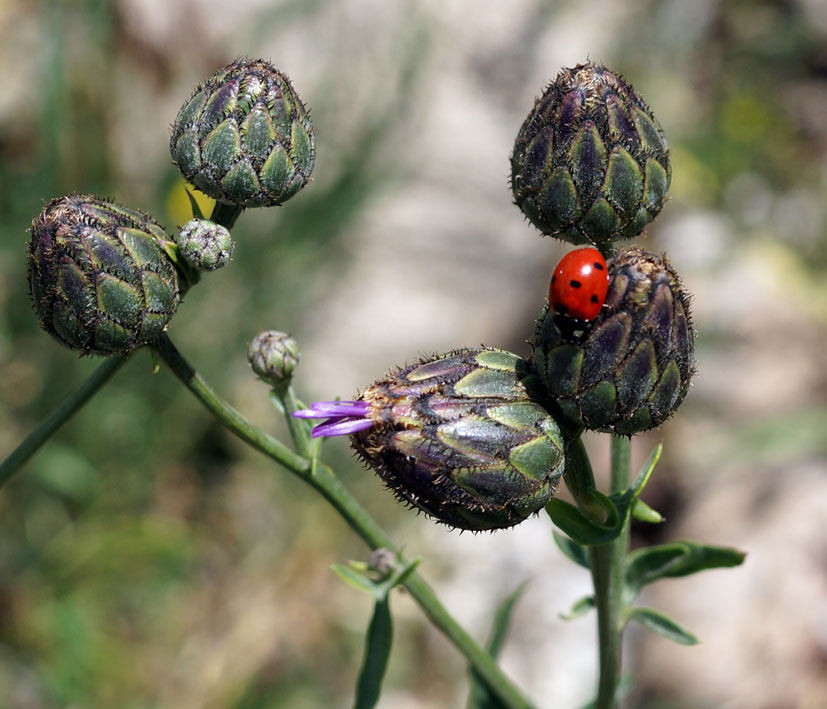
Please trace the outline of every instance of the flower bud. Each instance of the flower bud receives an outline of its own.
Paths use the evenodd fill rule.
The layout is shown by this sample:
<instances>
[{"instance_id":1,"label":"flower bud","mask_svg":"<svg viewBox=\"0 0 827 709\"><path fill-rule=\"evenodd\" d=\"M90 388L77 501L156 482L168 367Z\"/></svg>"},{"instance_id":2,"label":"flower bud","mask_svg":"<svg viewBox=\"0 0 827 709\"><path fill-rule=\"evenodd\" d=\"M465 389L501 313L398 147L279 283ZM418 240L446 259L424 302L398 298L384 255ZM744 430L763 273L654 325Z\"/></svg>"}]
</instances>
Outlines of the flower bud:
<instances>
[{"instance_id":1,"label":"flower bud","mask_svg":"<svg viewBox=\"0 0 827 709\"><path fill-rule=\"evenodd\" d=\"M588 323L576 321L545 308L538 318L533 338L534 360L538 374L566 418L571 422L589 429L629 435L659 426L676 410L686 395L694 369L694 334L688 296L682 287L677 274L665 259L639 249L629 249L616 254L608 263L610 282L605 304L598 316Z\"/></svg>"},{"instance_id":2,"label":"flower bud","mask_svg":"<svg viewBox=\"0 0 827 709\"><path fill-rule=\"evenodd\" d=\"M306 411L295 412L296 417L329 419L314 429L314 435L350 434L353 447L395 493L397 497L449 526L476 531L513 526L542 509L550 498L564 468L563 439L557 423L534 398L537 381L524 360L511 353L494 349L465 349L423 360L397 371L369 386L355 402L319 402Z\"/></svg>"},{"instance_id":3,"label":"flower bud","mask_svg":"<svg viewBox=\"0 0 827 709\"><path fill-rule=\"evenodd\" d=\"M527 217L541 232L575 244L590 244L607 247L616 239L634 237L660 212L670 184L671 170L667 145L661 128L651 111L630 85L605 67L588 63L561 71L536 102L517 136L512 157L512 189L516 203Z\"/></svg>"},{"instance_id":4,"label":"flower bud","mask_svg":"<svg viewBox=\"0 0 827 709\"><path fill-rule=\"evenodd\" d=\"M280 205L296 193L309 181L315 158L315 140L313 128L306 110L287 77L265 61L242 58L235 61L198 86L179 112L171 130L170 147L172 157L185 179L216 200L241 207L255 207Z\"/></svg>"},{"instance_id":5,"label":"flower bud","mask_svg":"<svg viewBox=\"0 0 827 709\"><path fill-rule=\"evenodd\" d=\"M300 355L297 343L290 335L277 331L265 331L256 336L249 345L248 352L248 359L254 372L263 380L267 382L274 388L286 387L290 383L295 369L299 362Z\"/></svg>"},{"instance_id":6,"label":"flower bud","mask_svg":"<svg viewBox=\"0 0 827 709\"><path fill-rule=\"evenodd\" d=\"M178 274L165 249L172 246L169 237L160 225L147 215L89 195L70 195L49 202L33 222L28 255L28 278L34 306L43 328L66 346L81 353L106 355L124 352L154 339L163 332L179 303L180 293Z\"/></svg>"},{"instance_id":7,"label":"flower bud","mask_svg":"<svg viewBox=\"0 0 827 709\"><path fill-rule=\"evenodd\" d=\"M229 232L224 226L210 221L195 218L189 221L181 228L176 240L181 256L190 267L197 271L213 271L226 265L231 258L235 245Z\"/></svg>"}]
</instances>

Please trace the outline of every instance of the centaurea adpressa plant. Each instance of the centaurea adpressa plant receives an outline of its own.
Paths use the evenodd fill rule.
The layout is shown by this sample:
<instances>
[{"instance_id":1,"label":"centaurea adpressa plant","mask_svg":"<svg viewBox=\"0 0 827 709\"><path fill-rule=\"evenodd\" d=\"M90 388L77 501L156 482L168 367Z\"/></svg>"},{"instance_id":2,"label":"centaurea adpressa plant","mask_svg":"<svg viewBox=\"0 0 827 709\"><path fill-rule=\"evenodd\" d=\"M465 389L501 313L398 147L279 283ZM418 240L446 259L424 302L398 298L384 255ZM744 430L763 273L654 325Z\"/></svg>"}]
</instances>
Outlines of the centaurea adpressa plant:
<instances>
[{"instance_id":1,"label":"centaurea adpressa plant","mask_svg":"<svg viewBox=\"0 0 827 709\"><path fill-rule=\"evenodd\" d=\"M319 491L373 551L369 563L333 566L343 579L374 596L375 604L356 686L355 707L367 709L377 702L392 643L391 590L403 585L425 613L468 659L471 671L471 707L529 707L531 703L494 663L514 598L498 612L492 644L484 651L455 621L400 551L321 459L323 439L347 435L359 458L376 472L399 500L454 529L479 531L510 527L543 510L560 531L553 534L562 552L592 573L594 593L576 604L571 616L597 611L600 673L594 708L609 708L620 703L621 636L631 619L679 644L697 642L687 630L653 609L633 605L639 591L653 581L741 563L743 555L736 550L681 541L629 551L630 519L656 524L662 517L638 498L660 457L660 445L633 479L629 469L631 435L664 424L686 397L694 370L694 329L687 290L666 257L614 244L636 236L661 210L672 178L667 142L653 113L628 83L607 68L589 63L561 71L536 102L517 135L511 159L513 194L522 213L546 235L590 247L570 252L557 267L531 336L531 358L488 347L463 348L394 369L350 399L301 404L291 382L299 364L299 346L287 333L263 331L250 343L248 358L255 374L270 387L272 401L288 425L292 446L259 430L216 394L176 349L166 332L182 297L209 271L229 264L234 246L229 230L245 208L282 205L309 182L315 159L315 135L307 111L287 77L263 60L239 59L198 85L173 122L170 145L173 161L193 186L217 200L212 216L205 220L193 199L193 219L172 235L146 214L91 195L75 194L52 200L33 221L28 258L30 293L42 327L64 345L78 353L108 357L95 373L0 465L0 484L16 470L118 370L134 350L146 345L225 427ZM599 491L580 435L589 430L612 434L611 489ZM562 481L576 504L559 498Z\"/></svg>"}]
</instances>

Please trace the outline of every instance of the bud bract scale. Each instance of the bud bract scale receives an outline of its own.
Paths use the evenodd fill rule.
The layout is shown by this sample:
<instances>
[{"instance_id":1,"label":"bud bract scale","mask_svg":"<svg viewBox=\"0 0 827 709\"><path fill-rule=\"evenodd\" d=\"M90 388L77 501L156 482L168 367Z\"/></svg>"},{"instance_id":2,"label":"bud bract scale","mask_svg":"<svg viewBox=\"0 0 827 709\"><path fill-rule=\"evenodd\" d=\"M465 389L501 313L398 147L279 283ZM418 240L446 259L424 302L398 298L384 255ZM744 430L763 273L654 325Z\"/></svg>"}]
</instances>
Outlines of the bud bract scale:
<instances>
[{"instance_id":1,"label":"bud bract scale","mask_svg":"<svg viewBox=\"0 0 827 709\"><path fill-rule=\"evenodd\" d=\"M658 426L674 412L686 395L694 369L694 333L688 298L676 273L665 259L640 249L630 249L618 253L608 263L610 282L605 304L598 317L588 323L577 322L545 308L538 318L533 338L534 362L537 371L560 410L571 423L590 429L629 435Z\"/></svg>"},{"instance_id":2,"label":"bud bract scale","mask_svg":"<svg viewBox=\"0 0 827 709\"><path fill-rule=\"evenodd\" d=\"M121 353L152 340L162 333L181 300L178 274L164 248L172 246L170 238L160 225L146 214L89 195L70 195L50 202L33 222L28 255L28 278L34 307L44 329L69 348L85 354L107 354Z\"/></svg>"},{"instance_id":3,"label":"bud bract scale","mask_svg":"<svg viewBox=\"0 0 827 709\"><path fill-rule=\"evenodd\" d=\"M287 77L266 61L243 58L226 66L196 88L193 94L180 110L171 130L170 147L172 157L185 179L207 195L223 202L241 207L278 206L295 194L309 181L315 159L315 137L308 113Z\"/></svg>"},{"instance_id":4,"label":"bud bract scale","mask_svg":"<svg viewBox=\"0 0 827 709\"><path fill-rule=\"evenodd\" d=\"M563 438L555 419L533 398L538 383L527 362L512 353L494 349L465 349L427 359L396 371L366 389L360 396L373 425L350 436L354 448L400 498L452 527L476 531L513 526L544 507L564 469Z\"/></svg>"},{"instance_id":5,"label":"bud bract scale","mask_svg":"<svg viewBox=\"0 0 827 709\"><path fill-rule=\"evenodd\" d=\"M670 184L671 172L668 148L660 125L639 95L621 77L602 66L587 63L561 71L538 100L523 124L516 140L511 160L511 185L516 203L527 217L541 232L575 244L610 245L613 240L635 237L660 212Z\"/></svg>"}]
</instances>

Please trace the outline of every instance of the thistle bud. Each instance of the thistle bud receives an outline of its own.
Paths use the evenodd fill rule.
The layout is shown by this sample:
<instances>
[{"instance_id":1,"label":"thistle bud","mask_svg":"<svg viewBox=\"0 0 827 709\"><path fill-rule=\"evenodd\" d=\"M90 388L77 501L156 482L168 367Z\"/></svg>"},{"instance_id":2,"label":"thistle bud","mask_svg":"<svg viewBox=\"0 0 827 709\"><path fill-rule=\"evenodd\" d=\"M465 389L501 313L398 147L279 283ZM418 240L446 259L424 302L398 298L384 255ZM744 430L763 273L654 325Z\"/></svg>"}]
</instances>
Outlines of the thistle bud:
<instances>
[{"instance_id":1,"label":"thistle bud","mask_svg":"<svg viewBox=\"0 0 827 709\"><path fill-rule=\"evenodd\" d=\"M309 181L315 158L315 141L313 128L306 110L287 77L266 61L245 59L235 61L198 86L179 112L171 130L170 147L172 158L186 180L215 200L241 207L256 207L280 205L296 193Z\"/></svg>"},{"instance_id":2,"label":"thistle bud","mask_svg":"<svg viewBox=\"0 0 827 709\"><path fill-rule=\"evenodd\" d=\"M300 355L296 341L288 334L277 331L265 331L256 336L249 345L248 352L248 360L254 373L275 388L281 388L289 385L294 371L299 362Z\"/></svg>"},{"instance_id":3,"label":"thistle bud","mask_svg":"<svg viewBox=\"0 0 827 709\"><path fill-rule=\"evenodd\" d=\"M31 296L42 327L64 345L80 353L106 355L125 352L154 339L163 332L179 303L180 291L178 273L164 250L172 246L170 238L160 225L147 215L89 195L70 195L50 202L33 222L28 255L28 276Z\"/></svg>"},{"instance_id":4,"label":"thistle bud","mask_svg":"<svg viewBox=\"0 0 827 709\"><path fill-rule=\"evenodd\" d=\"M572 321L569 317L544 308L538 319L533 338L534 360L538 374L566 418L571 422L589 429L629 435L658 426L672 414L684 399L694 372L694 334L688 298L676 273L665 259L638 248L619 252L608 264L610 282L607 298L599 315L591 322Z\"/></svg>"},{"instance_id":5,"label":"thistle bud","mask_svg":"<svg viewBox=\"0 0 827 709\"><path fill-rule=\"evenodd\" d=\"M181 256L190 267L197 271L213 271L226 265L231 258L235 245L229 232L224 226L210 221L195 218L189 221L179 231L176 240Z\"/></svg>"},{"instance_id":6,"label":"thistle bud","mask_svg":"<svg viewBox=\"0 0 827 709\"><path fill-rule=\"evenodd\" d=\"M671 170L667 145L661 128L651 111L630 85L605 67L588 63L561 71L536 102L518 134L511 159L512 171L511 183L515 201L525 215L541 232L575 244L590 244L607 247L616 239L634 237L660 212L670 184Z\"/></svg>"},{"instance_id":7,"label":"thistle bud","mask_svg":"<svg viewBox=\"0 0 827 709\"><path fill-rule=\"evenodd\" d=\"M542 509L550 498L564 469L563 440L558 424L534 398L537 381L526 362L512 353L494 349L465 349L427 359L396 371L367 388L355 402L319 402L307 410L293 413L300 418L328 418L314 430L314 435L351 435L352 445L365 462L373 468L398 498L452 527L476 531L513 526Z\"/></svg>"}]
</instances>

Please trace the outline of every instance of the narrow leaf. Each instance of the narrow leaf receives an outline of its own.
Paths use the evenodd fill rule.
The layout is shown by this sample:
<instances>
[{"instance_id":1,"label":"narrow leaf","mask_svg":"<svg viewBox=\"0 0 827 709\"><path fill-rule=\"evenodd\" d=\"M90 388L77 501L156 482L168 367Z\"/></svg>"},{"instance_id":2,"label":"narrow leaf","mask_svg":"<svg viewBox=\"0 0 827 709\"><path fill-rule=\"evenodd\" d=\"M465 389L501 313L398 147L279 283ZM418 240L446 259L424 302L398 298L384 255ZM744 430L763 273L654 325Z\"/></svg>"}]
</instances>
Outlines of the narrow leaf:
<instances>
[{"instance_id":1,"label":"narrow leaf","mask_svg":"<svg viewBox=\"0 0 827 709\"><path fill-rule=\"evenodd\" d=\"M665 615L651 608L639 607L630 609L628 620L634 620L650 630L676 643L684 645L694 645L699 642L697 638Z\"/></svg>"},{"instance_id":2,"label":"narrow leaf","mask_svg":"<svg viewBox=\"0 0 827 709\"><path fill-rule=\"evenodd\" d=\"M590 518L573 505L558 498L554 498L547 504L545 509L555 525L577 543L586 546L604 544L616 538L622 530L628 513L628 502L621 511L616 506L614 497L610 498L591 488L589 494L595 503L595 507L603 510L607 519L606 525L599 523Z\"/></svg>"},{"instance_id":3,"label":"narrow leaf","mask_svg":"<svg viewBox=\"0 0 827 709\"><path fill-rule=\"evenodd\" d=\"M195 218L203 220L204 218L203 214L196 200L192 194L189 189L185 189L187 196L189 200L193 216Z\"/></svg>"},{"instance_id":4,"label":"narrow leaf","mask_svg":"<svg viewBox=\"0 0 827 709\"><path fill-rule=\"evenodd\" d=\"M595 601L594 596L585 596L574 603L568 614L560 614L561 619L568 621L580 617L595 608Z\"/></svg>"},{"instance_id":5,"label":"narrow leaf","mask_svg":"<svg viewBox=\"0 0 827 709\"><path fill-rule=\"evenodd\" d=\"M680 542L687 549L687 553L677 562L668 568L665 577L675 578L690 575L705 570L717 568L729 568L737 566L743 563L746 557L746 553L731 547L722 547L700 544L689 541Z\"/></svg>"},{"instance_id":6,"label":"narrow leaf","mask_svg":"<svg viewBox=\"0 0 827 709\"><path fill-rule=\"evenodd\" d=\"M587 549L582 545L554 531L553 534L554 540L560 550L570 559L586 569L590 569L590 564Z\"/></svg>"},{"instance_id":7,"label":"narrow leaf","mask_svg":"<svg viewBox=\"0 0 827 709\"><path fill-rule=\"evenodd\" d=\"M664 521L664 517L656 510L651 507L639 498L636 498L632 506L631 513L632 517L639 521L649 523L661 523Z\"/></svg>"},{"instance_id":8,"label":"narrow leaf","mask_svg":"<svg viewBox=\"0 0 827 709\"><path fill-rule=\"evenodd\" d=\"M351 586L359 590L375 595L375 584L368 578L349 566L341 564L335 563L330 567L341 579Z\"/></svg>"},{"instance_id":9,"label":"narrow leaf","mask_svg":"<svg viewBox=\"0 0 827 709\"><path fill-rule=\"evenodd\" d=\"M663 448L662 444L658 444L652 452L633 482L629 490L635 498L640 494L647 483L654 469L661 457Z\"/></svg>"},{"instance_id":10,"label":"narrow leaf","mask_svg":"<svg viewBox=\"0 0 827 709\"><path fill-rule=\"evenodd\" d=\"M357 683L354 709L372 709L376 704L381 693L381 687L389 659L393 636L392 619L389 604L389 599L386 595L384 598L376 600L366 639L365 652Z\"/></svg>"},{"instance_id":11,"label":"narrow leaf","mask_svg":"<svg viewBox=\"0 0 827 709\"><path fill-rule=\"evenodd\" d=\"M627 590L630 600L635 597L643 586L663 578L674 578L686 576L708 569L733 567L743 563L746 554L733 548L704 545L686 541L677 541L672 543L639 549L631 553L628 558L626 577Z\"/></svg>"},{"instance_id":12,"label":"narrow leaf","mask_svg":"<svg viewBox=\"0 0 827 709\"><path fill-rule=\"evenodd\" d=\"M514 607L526 588L527 584L523 583L502 602L496 612L490 636L487 645L487 649L492 658L496 659L501 651L511 619ZM468 709L507 709L498 697L492 693L482 681L478 674L472 669L470 673L470 682L471 688Z\"/></svg>"}]
</instances>

